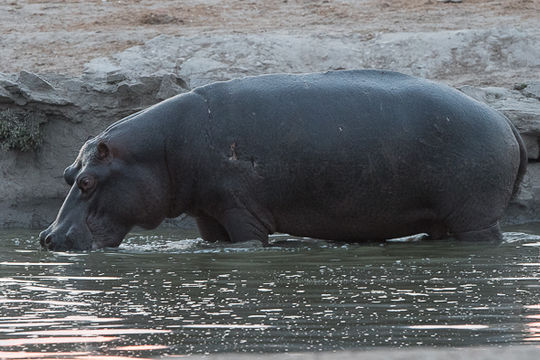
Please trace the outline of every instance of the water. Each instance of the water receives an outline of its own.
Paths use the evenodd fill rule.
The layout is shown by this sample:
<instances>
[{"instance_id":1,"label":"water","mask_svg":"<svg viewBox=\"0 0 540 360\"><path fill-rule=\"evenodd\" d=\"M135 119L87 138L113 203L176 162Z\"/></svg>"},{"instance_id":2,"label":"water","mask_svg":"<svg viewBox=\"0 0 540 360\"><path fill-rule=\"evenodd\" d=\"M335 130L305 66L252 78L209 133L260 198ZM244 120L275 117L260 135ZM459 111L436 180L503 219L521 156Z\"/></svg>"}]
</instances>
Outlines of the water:
<instances>
[{"instance_id":1,"label":"water","mask_svg":"<svg viewBox=\"0 0 540 360\"><path fill-rule=\"evenodd\" d=\"M0 276L0 358L77 356L81 357L98 356L152 357L215 352L284 352L423 346L458 346L504 344L540 344L540 235L540 224L506 229L504 244L462 243L454 241L402 241L357 245L284 237L273 237L274 247L264 249L257 243L234 245L208 244L196 239L197 234L174 231L131 234L119 248L83 253L55 253L40 251L35 231L1 231Z\"/></svg>"}]
</instances>

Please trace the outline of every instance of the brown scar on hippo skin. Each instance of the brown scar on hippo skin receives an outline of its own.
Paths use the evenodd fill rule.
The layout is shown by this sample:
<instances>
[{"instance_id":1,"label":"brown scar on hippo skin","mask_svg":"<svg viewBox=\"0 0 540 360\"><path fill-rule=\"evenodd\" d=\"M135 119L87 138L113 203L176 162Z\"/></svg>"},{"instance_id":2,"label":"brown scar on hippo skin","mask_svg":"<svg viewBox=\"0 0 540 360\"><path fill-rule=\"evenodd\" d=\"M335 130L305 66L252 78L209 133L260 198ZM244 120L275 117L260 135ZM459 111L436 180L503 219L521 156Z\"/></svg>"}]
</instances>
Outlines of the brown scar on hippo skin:
<instances>
[{"instance_id":1,"label":"brown scar on hippo skin","mask_svg":"<svg viewBox=\"0 0 540 360\"><path fill-rule=\"evenodd\" d=\"M231 161L249 161L251 165L252 168L255 168L257 164L256 165L255 159L253 156L249 156L249 160L243 160L239 159L237 152L237 146L238 148L237 142L233 142L230 146L230 156L227 158Z\"/></svg>"},{"instance_id":2,"label":"brown scar on hippo skin","mask_svg":"<svg viewBox=\"0 0 540 360\"><path fill-rule=\"evenodd\" d=\"M231 155L229 156L229 160L233 161L237 161L238 159L236 151L237 143L235 142L233 142L230 146Z\"/></svg>"}]
</instances>

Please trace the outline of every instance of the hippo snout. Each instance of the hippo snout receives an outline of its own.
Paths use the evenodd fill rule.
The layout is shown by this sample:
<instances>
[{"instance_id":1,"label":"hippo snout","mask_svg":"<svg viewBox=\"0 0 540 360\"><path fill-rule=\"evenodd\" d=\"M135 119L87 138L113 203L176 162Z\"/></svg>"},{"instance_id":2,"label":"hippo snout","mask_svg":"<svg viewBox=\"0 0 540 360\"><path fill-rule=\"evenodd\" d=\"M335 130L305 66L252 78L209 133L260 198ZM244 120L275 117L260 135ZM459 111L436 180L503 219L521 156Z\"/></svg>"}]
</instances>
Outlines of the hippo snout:
<instances>
[{"instance_id":1,"label":"hippo snout","mask_svg":"<svg viewBox=\"0 0 540 360\"><path fill-rule=\"evenodd\" d=\"M59 234L49 230L45 230L40 233L39 237L42 248L49 250L54 250L56 251L73 249L73 240L67 236L62 236Z\"/></svg>"},{"instance_id":2,"label":"hippo snout","mask_svg":"<svg viewBox=\"0 0 540 360\"><path fill-rule=\"evenodd\" d=\"M40 243L42 248L47 249L49 249L49 246L52 245L52 236L50 236L48 229L47 229L40 232L39 237Z\"/></svg>"},{"instance_id":3,"label":"hippo snout","mask_svg":"<svg viewBox=\"0 0 540 360\"><path fill-rule=\"evenodd\" d=\"M87 250L91 248L91 243L89 242L76 241L72 231L64 232L48 228L39 234L39 238L41 246L45 249L54 251L77 250Z\"/></svg>"}]
</instances>

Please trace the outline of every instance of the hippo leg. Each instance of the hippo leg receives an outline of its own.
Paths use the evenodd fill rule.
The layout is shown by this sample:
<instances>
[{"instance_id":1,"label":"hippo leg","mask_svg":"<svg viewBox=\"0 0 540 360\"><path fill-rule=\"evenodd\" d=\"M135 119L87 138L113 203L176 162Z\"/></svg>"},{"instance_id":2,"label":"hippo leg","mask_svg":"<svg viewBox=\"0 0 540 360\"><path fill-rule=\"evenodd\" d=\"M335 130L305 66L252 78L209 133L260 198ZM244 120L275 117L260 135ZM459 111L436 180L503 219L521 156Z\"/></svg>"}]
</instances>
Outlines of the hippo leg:
<instances>
[{"instance_id":1,"label":"hippo leg","mask_svg":"<svg viewBox=\"0 0 540 360\"><path fill-rule=\"evenodd\" d=\"M449 233L448 229L445 225L441 224L432 224L427 232L428 234L427 240L440 240L449 237Z\"/></svg>"},{"instance_id":2,"label":"hippo leg","mask_svg":"<svg viewBox=\"0 0 540 360\"><path fill-rule=\"evenodd\" d=\"M260 240L264 246L268 246L268 235L269 233L265 226L255 217L248 210L240 208L235 208L226 210L223 215L223 224L229 235L230 240L233 242L240 242L252 240Z\"/></svg>"},{"instance_id":3,"label":"hippo leg","mask_svg":"<svg viewBox=\"0 0 540 360\"><path fill-rule=\"evenodd\" d=\"M212 242L221 241L230 241L229 235L223 226L217 221L211 217L202 215L197 217L196 218L197 225L202 238L206 241Z\"/></svg>"},{"instance_id":4,"label":"hippo leg","mask_svg":"<svg viewBox=\"0 0 540 360\"><path fill-rule=\"evenodd\" d=\"M453 235L455 238L461 241L476 241L474 242L482 241L499 242L503 239L499 224L498 222L486 228L471 231L461 232L454 232Z\"/></svg>"}]
</instances>

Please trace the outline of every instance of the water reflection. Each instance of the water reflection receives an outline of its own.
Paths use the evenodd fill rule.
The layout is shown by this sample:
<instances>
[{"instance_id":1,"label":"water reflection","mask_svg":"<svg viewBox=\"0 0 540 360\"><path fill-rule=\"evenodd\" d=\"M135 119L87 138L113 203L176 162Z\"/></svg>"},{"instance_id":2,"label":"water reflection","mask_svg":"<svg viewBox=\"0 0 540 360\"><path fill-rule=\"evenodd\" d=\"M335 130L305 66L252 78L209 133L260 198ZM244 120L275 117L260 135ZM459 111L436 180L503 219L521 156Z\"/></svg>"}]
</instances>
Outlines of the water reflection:
<instances>
[{"instance_id":1,"label":"water reflection","mask_svg":"<svg viewBox=\"0 0 540 360\"><path fill-rule=\"evenodd\" d=\"M186 328L201 328L206 329L204 328L211 329L263 329L275 327L276 326L266 325L243 324L190 324L192 325L189 324L185 325L181 325L181 327Z\"/></svg>"},{"instance_id":2,"label":"water reflection","mask_svg":"<svg viewBox=\"0 0 540 360\"><path fill-rule=\"evenodd\" d=\"M413 329L435 330L442 329L448 329L469 330L477 330L486 329L490 327L486 325L461 324L459 325L416 325L408 326L408 328Z\"/></svg>"},{"instance_id":3,"label":"water reflection","mask_svg":"<svg viewBox=\"0 0 540 360\"><path fill-rule=\"evenodd\" d=\"M73 357L77 357L91 354L88 352L26 352L22 351L18 352L8 352L0 351L0 359L41 359L50 357L51 358L68 357L66 356Z\"/></svg>"},{"instance_id":4,"label":"water reflection","mask_svg":"<svg viewBox=\"0 0 540 360\"><path fill-rule=\"evenodd\" d=\"M51 262L9 262L3 261L5 262L0 262L0 265L7 266L63 266L72 265L72 263Z\"/></svg>"},{"instance_id":5,"label":"water reflection","mask_svg":"<svg viewBox=\"0 0 540 360\"><path fill-rule=\"evenodd\" d=\"M82 253L52 253L39 251L37 241L26 232L16 233L0 232L0 240L5 245L0 257L0 358L48 358L68 356L80 358L109 358L156 357L166 353L181 354L224 352L297 351L354 349L378 346L410 346L514 344L537 344L540 340L540 236L523 233L529 230L540 234L540 227L505 233L505 243L500 245L400 239L384 244L353 245L279 236L272 237L273 247L263 248L258 243L238 244L206 244L190 233L170 232L131 235L119 249Z\"/></svg>"},{"instance_id":6,"label":"water reflection","mask_svg":"<svg viewBox=\"0 0 540 360\"><path fill-rule=\"evenodd\" d=\"M169 347L165 345L132 345L130 346L119 346L112 349L112 350L125 351L134 351L153 350L161 350L166 349Z\"/></svg>"},{"instance_id":7,"label":"water reflection","mask_svg":"<svg viewBox=\"0 0 540 360\"><path fill-rule=\"evenodd\" d=\"M25 345L48 344L55 344L78 343L100 343L112 341L119 339L116 337L112 337L98 336L86 337L83 336L79 337L48 337L32 338L28 338L6 339L0 340L0 346L4 347L8 347Z\"/></svg>"}]
</instances>

